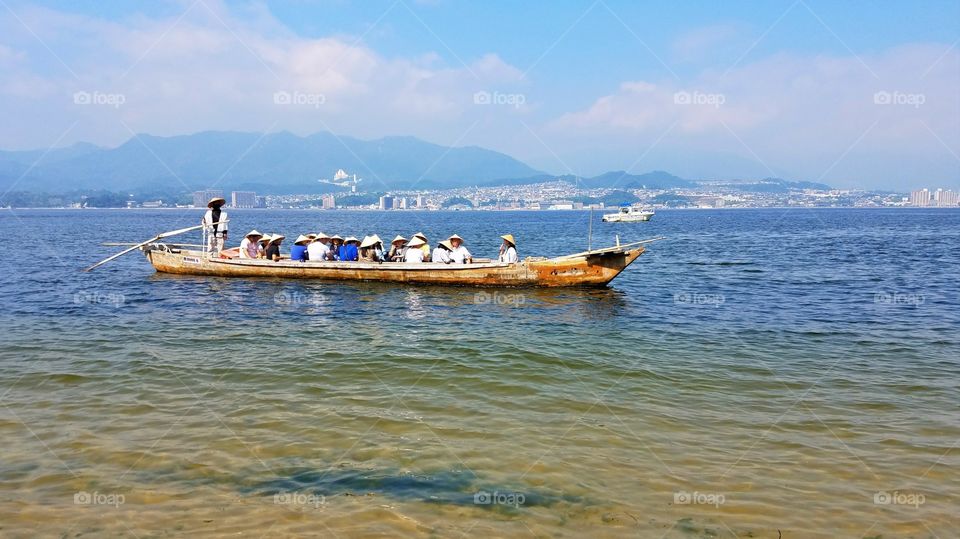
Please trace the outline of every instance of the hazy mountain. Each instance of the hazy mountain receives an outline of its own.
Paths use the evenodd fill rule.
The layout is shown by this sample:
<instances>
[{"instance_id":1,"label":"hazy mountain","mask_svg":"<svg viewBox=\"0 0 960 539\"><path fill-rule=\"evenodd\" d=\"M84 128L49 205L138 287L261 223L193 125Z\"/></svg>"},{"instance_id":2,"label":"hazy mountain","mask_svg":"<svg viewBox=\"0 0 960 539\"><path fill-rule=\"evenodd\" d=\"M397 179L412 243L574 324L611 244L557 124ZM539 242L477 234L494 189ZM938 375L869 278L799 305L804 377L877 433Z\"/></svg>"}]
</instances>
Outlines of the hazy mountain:
<instances>
[{"instance_id":1,"label":"hazy mountain","mask_svg":"<svg viewBox=\"0 0 960 539\"><path fill-rule=\"evenodd\" d=\"M304 137L285 132L265 135L239 132L203 132L191 135L168 137L138 135L116 148L107 149L85 144L49 151L0 152L0 186L7 187L26 173L15 189L53 192L77 189L93 189L143 191L167 188L173 191L186 191L214 186L223 190L254 188L262 192L309 192L325 189L317 180L330 177L341 168L364 179L359 187L368 190L383 190L407 187L436 188L474 185L499 178L531 176L540 172L507 155L477 147L449 148L410 137L389 137L367 141L323 132Z\"/></svg>"},{"instance_id":2,"label":"hazy mountain","mask_svg":"<svg viewBox=\"0 0 960 539\"><path fill-rule=\"evenodd\" d=\"M364 140L322 132L303 137L286 132L267 134L213 131L173 137L138 135L116 148L104 148L84 143L52 150L0 151L0 189L56 193L80 190L172 194L212 187L224 190L251 190L266 194L311 193L344 189L316 181L322 178L331 178L340 167L364 180L357 187L365 191L386 191L406 188L437 189L471 186L520 185L562 180L583 188L660 189L695 187L696 183L659 170L637 175L618 170L591 177L559 176L542 173L505 154L473 146L454 148L437 145L412 137L386 137L375 140ZM788 181L778 178L739 180L732 182L740 190L772 193L800 189L831 189L820 183Z\"/></svg>"},{"instance_id":3,"label":"hazy mountain","mask_svg":"<svg viewBox=\"0 0 960 539\"><path fill-rule=\"evenodd\" d=\"M654 171L642 174L631 174L624 171L611 171L595 177L579 177L572 175L555 175L541 174L520 178L499 179L485 184L490 186L507 185L520 185L547 182L561 180L586 189L599 188L637 189L645 188L650 189L666 189L678 187L691 187L696 185L694 182L680 178L664 171Z\"/></svg>"},{"instance_id":4,"label":"hazy mountain","mask_svg":"<svg viewBox=\"0 0 960 539\"><path fill-rule=\"evenodd\" d=\"M765 178L759 181L751 180L742 180L731 182L731 185L742 191L762 193L785 193L794 190L812 189L817 190L830 190L833 188L828 185L820 183L805 181L790 181L779 178Z\"/></svg>"},{"instance_id":5,"label":"hazy mountain","mask_svg":"<svg viewBox=\"0 0 960 539\"><path fill-rule=\"evenodd\" d=\"M628 173L624 171L613 171L591 178L581 180L581 185L587 188L616 187L623 189L665 189L681 187L692 187L696 185L694 182L680 178L664 171L655 171L638 175Z\"/></svg>"}]
</instances>

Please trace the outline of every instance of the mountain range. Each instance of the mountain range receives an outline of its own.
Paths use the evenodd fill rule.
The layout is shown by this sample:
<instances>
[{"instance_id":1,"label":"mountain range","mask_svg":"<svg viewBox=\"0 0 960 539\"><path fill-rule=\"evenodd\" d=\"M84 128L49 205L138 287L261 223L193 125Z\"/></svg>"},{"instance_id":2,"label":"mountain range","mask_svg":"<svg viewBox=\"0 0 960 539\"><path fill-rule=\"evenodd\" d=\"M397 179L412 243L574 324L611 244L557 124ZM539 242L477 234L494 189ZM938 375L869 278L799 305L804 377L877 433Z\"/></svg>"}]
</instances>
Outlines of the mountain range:
<instances>
[{"instance_id":1,"label":"mountain range","mask_svg":"<svg viewBox=\"0 0 960 539\"><path fill-rule=\"evenodd\" d=\"M86 143L50 150L0 151L0 190L54 193L83 190L148 193L182 193L214 187L223 191L249 190L264 194L308 194L346 189L317 181L343 169L363 179L357 189L373 192L406 189L444 189L474 186L518 185L561 180L589 189L606 187L662 189L697 186L695 182L659 170L638 175L618 170L592 177L553 175L537 170L508 155L476 146L446 147L407 136L386 137L374 140L365 140L322 132L302 137L288 132L266 134L226 131L210 131L193 134L167 137L138 134L116 148L105 148ZM794 188L793 183L769 178L758 184L758 191Z\"/></svg>"},{"instance_id":2,"label":"mountain range","mask_svg":"<svg viewBox=\"0 0 960 539\"><path fill-rule=\"evenodd\" d=\"M8 188L19 179L15 189L33 191L61 191L67 189L96 189L127 191L155 190L161 186L183 191L206 188L212 185L225 190L252 190L267 193L331 191L337 187L318 183L319 179L330 178L341 168L364 179L359 187L368 190L399 189L414 186L425 189L445 188L480 184L498 179L537 175L542 173L505 154L473 146L452 148L429 143L412 137L387 137L369 141L322 132L303 137L286 132L267 134L235 132L203 132L198 134L168 137L137 135L116 148L103 148L83 143L66 148L43 151L0 151L0 187Z\"/></svg>"}]
</instances>

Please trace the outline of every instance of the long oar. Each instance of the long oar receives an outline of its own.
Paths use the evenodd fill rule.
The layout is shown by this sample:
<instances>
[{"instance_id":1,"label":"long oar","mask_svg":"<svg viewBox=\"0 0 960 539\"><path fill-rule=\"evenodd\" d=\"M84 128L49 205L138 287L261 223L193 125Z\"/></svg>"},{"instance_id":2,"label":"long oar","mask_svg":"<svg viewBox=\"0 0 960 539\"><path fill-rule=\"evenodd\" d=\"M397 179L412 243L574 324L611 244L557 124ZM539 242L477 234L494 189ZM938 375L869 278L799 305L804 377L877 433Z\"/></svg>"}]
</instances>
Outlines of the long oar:
<instances>
[{"instance_id":1,"label":"long oar","mask_svg":"<svg viewBox=\"0 0 960 539\"><path fill-rule=\"evenodd\" d=\"M109 257L83 270L83 271L88 272L99 266L104 264L145 245L163 238L177 235L208 226L210 225L202 224L195 226L186 228L162 233L153 238L133 246L127 249ZM220 221L218 224L226 223L228 221Z\"/></svg>"}]
</instances>

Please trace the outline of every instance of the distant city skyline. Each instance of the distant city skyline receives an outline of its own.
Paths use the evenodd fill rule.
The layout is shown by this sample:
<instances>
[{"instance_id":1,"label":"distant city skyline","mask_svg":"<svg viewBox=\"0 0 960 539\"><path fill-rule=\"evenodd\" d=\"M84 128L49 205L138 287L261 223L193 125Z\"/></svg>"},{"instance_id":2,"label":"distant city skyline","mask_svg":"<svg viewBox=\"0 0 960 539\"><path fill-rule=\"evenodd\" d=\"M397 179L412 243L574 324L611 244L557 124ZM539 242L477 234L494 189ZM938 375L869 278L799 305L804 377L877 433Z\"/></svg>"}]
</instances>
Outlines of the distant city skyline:
<instances>
[{"instance_id":1,"label":"distant city skyline","mask_svg":"<svg viewBox=\"0 0 960 539\"><path fill-rule=\"evenodd\" d=\"M480 146L505 153L549 174L595 175L610 170L667 170L686 178L776 177L826 183L840 188L889 189L907 192L934 185L960 191L960 2L948 1L872 6L821 1L745 2L647 5L611 0L570 3L469 3L450 0L293 3L171 0L151 3L110 1L82 6L55 0L7 0L0 9L0 137L2 150L47 149L83 141L114 148L137 133L170 136L213 130L309 133L324 131L367 139L406 134L445 146Z\"/></svg>"}]
</instances>

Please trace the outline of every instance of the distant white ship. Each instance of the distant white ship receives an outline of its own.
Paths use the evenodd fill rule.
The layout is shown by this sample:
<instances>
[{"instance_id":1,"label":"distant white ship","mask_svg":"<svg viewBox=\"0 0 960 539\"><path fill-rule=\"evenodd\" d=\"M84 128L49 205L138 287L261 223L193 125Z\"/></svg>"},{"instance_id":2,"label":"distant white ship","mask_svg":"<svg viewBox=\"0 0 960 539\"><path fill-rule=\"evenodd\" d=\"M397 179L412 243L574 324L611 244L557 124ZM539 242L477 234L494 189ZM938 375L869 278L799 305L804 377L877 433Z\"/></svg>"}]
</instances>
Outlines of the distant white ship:
<instances>
[{"instance_id":1,"label":"distant white ship","mask_svg":"<svg viewBox=\"0 0 960 539\"><path fill-rule=\"evenodd\" d=\"M653 210L646 210L629 206L620 207L619 213L604 214L602 218L602 222L632 222L649 221L655 213Z\"/></svg>"}]
</instances>

